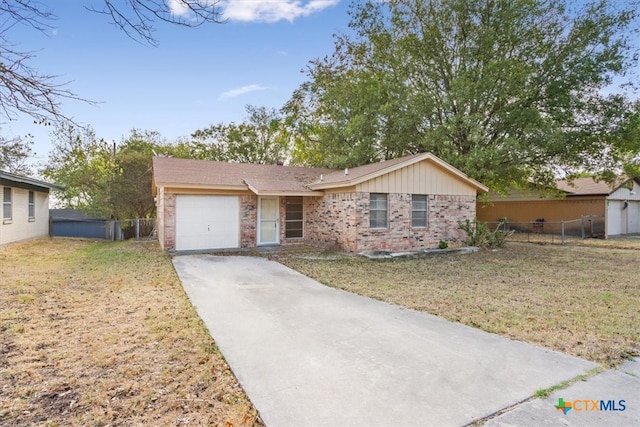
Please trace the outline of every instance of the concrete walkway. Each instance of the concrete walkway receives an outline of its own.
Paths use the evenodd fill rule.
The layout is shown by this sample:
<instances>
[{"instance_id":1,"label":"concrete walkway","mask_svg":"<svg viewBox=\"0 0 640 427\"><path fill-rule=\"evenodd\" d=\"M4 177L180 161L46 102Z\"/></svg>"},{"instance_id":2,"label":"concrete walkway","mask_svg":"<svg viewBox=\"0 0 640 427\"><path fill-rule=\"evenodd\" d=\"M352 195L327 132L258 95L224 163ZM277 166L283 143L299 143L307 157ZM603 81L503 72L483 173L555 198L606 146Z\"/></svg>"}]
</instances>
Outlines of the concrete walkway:
<instances>
[{"instance_id":1,"label":"concrete walkway","mask_svg":"<svg viewBox=\"0 0 640 427\"><path fill-rule=\"evenodd\" d=\"M260 258L191 255L174 257L173 262L188 295L241 384L268 427L339 426L461 426L487 416L531 397L537 389L548 388L597 366L590 362L446 321L437 317L391 305L324 286L280 264ZM555 415L561 413L543 400L535 400L542 405L537 411ZM510 425L514 420L504 419L499 425ZM608 398L598 395L585 398Z\"/></svg>"}]
</instances>

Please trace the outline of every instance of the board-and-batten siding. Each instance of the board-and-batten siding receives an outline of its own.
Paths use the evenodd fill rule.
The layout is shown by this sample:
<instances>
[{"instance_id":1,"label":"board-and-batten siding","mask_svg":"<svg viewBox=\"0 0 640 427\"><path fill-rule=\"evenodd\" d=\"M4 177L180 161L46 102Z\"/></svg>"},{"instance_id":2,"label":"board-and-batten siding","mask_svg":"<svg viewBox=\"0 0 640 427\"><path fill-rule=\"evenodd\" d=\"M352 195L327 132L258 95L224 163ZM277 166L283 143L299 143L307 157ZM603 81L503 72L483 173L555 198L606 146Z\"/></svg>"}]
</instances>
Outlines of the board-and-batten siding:
<instances>
[{"instance_id":1,"label":"board-and-batten siding","mask_svg":"<svg viewBox=\"0 0 640 427\"><path fill-rule=\"evenodd\" d=\"M400 169L364 182L356 186L356 192L381 193L416 194L466 195L471 196L476 196L477 190L464 182L459 178L439 167L427 161L423 161Z\"/></svg>"},{"instance_id":2,"label":"board-and-batten siding","mask_svg":"<svg viewBox=\"0 0 640 427\"><path fill-rule=\"evenodd\" d=\"M608 196L608 199L613 200L633 200L640 201L640 185L633 181L633 190L628 189L623 186L619 188L613 192ZM632 191L636 194L631 194Z\"/></svg>"}]
</instances>

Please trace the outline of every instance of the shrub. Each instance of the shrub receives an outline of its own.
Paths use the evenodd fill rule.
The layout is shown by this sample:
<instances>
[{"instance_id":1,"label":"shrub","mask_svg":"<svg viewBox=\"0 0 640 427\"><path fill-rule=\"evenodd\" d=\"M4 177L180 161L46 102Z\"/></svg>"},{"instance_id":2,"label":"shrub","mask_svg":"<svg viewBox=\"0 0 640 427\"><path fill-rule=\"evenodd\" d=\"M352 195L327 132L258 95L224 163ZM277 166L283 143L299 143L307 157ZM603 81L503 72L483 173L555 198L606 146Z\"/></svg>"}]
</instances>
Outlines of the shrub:
<instances>
[{"instance_id":1,"label":"shrub","mask_svg":"<svg viewBox=\"0 0 640 427\"><path fill-rule=\"evenodd\" d=\"M449 246L447 242L443 240L440 240L438 247L440 249L447 249L448 247Z\"/></svg>"},{"instance_id":2,"label":"shrub","mask_svg":"<svg viewBox=\"0 0 640 427\"><path fill-rule=\"evenodd\" d=\"M506 244L506 239L514 232L511 230L509 231L501 230L502 226L502 222L497 226L495 230L491 230L487 224L476 219L472 221L468 219L458 225L466 233L468 238L464 242L466 245L475 246L482 248L493 248L504 247Z\"/></svg>"}]
</instances>

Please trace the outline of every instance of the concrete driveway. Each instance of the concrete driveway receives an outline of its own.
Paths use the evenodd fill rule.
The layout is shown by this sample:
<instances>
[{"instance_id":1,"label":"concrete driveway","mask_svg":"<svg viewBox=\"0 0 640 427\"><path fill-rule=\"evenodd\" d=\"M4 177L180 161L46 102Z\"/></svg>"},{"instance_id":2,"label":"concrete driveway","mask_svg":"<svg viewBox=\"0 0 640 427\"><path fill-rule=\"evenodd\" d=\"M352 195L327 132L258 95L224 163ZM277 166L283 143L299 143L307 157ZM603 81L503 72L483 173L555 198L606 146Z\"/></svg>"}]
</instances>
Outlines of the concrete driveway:
<instances>
[{"instance_id":1,"label":"concrete driveway","mask_svg":"<svg viewBox=\"0 0 640 427\"><path fill-rule=\"evenodd\" d=\"M537 389L548 388L597 366L591 362L520 342L514 341L432 316L327 287L275 262L253 257L217 257L206 255L175 256L173 262L188 295L228 362L267 426L461 426L494 413L531 397ZM550 405L540 409L555 415L558 411Z\"/></svg>"}]
</instances>

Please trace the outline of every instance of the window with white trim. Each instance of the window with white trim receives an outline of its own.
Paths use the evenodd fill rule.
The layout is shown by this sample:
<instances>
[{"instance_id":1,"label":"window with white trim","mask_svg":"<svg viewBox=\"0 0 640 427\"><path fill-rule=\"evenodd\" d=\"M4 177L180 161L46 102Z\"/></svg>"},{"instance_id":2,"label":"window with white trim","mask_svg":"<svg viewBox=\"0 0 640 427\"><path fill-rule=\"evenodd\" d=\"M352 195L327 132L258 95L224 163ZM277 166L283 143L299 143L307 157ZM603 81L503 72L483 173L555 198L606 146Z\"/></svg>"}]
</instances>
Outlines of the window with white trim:
<instances>
[{"instance_id":1,"label":"window with white trim","mask_svg":"<svg viewBox=\"0 0 640 427\"><path fill-rule=\"evenodd\" d=\"M412 197L412 228L426 228L428 223L428 196L424 195L417 195L413 194Z\"/></svg>"},{"instance_id":2,"label":"window with white trim","mask_svg":"<svg viewBox=\"0 0 640 427\"><path fill-rule=\"evenodd\" d=\"M387 228L387 214L388 210L387 203L387 194L375 193L370 193L370 228Z\"/></svg>"},{"instance_id":3,"label":"window with white trim","mask_svg":"<svg viewBox=\"0 0 640 427\"><path fill-rule=\"evenodd\" d=\"M34 191L29 191L28 194L28 219L30 220L34 220L35 218L35 196Z\"/></svg>"},{"instance_id":4,"label":"window with white trim","mask_svg":"<svg viewBox=\"0 0 640 427\"><path fill-rule=\"evenodd\" d=\"M12 187L3 187L3 220L12 220Z\"/></svg>"}]
</instances>

